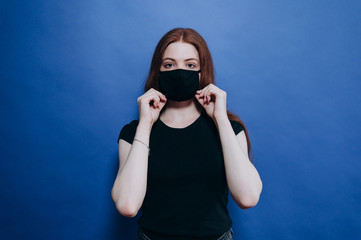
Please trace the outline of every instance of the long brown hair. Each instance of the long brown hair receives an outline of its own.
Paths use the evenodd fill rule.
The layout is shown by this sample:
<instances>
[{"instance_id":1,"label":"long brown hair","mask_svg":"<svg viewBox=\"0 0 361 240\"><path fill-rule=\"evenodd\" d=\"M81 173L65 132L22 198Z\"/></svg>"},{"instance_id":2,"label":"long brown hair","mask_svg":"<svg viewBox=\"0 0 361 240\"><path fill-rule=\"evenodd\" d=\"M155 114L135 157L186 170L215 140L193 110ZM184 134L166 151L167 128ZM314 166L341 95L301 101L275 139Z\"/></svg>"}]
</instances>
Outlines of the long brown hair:
<instances>
[{"instance_id":1,"label":"long brown hair","mask_svg":"<svg viewBox=\"0 0 361 240\"><path fill-rule=\"evenodd\" d=\"M159 91L159 87L158 78L163 56L165 51L169 44L180 41L192 44L197 50L199 55L200 61L201 76L200 81L199 89L202 89L211 83L215 85L214 69L212 58L210 52L206 43L202 36L194 30L189 28L176 28L171 30L162 37L158 43L154 52L149 72L144 88L145 92L152 88L153 88ZM244 124L237 115L227 110L227 114L229 119L239 122L243 126L247 141L248 149L248 157L253 164L253 154L252 154L250 141L247 129ZM200 109L204 111L203 107L196 101L195 101ZM162 111L165 109L164 107Z\"/></svg>"}]
</instances>

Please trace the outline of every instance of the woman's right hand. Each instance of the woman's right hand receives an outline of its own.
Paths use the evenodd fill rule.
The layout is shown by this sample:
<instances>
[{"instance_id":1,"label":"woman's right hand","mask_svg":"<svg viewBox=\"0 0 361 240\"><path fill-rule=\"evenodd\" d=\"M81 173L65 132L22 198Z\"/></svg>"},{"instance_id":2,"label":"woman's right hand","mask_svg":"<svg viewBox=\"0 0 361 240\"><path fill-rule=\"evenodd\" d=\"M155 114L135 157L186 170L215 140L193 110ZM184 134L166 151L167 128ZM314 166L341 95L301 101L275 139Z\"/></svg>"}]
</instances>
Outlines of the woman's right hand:
<instances>
[{"instance_id":1,"label":"woman's right hand","mask_svg":"<svg viewBox=\"0 0 361 240\"><path fill-rule=\"evenodd\" d=\"M167 100L165 95L158 91L153 88L151 88L137 99L137 101L139 109L139 123L154 125L152 124L158 119L160 112L165 105Z\"/></svg>"}]
</instances>

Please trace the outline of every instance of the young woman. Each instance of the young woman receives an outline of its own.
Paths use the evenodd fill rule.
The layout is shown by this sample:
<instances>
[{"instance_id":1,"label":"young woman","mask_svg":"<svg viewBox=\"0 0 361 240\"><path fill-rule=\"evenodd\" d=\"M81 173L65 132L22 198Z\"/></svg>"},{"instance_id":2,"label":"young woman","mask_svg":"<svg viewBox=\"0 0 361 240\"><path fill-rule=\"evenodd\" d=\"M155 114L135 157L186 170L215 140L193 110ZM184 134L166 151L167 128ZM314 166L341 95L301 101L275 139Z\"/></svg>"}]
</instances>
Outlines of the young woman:
<instances>
[{"instance_id":1,"label":"young woman","mask_svg":"<svg viewBox=\"0 0 361 240\"><path fill-rule=\"evenodd\" d=\"M151 64L150 71L145 86L145 93L137 99L139 110L139 120L133 120L122 128L119 135L119 170L112 191L112 197L120 214L129 217L135 217L141 208L142 215L138 222L138 240L184 240L195 239L220 240L233 239L232 221L229 216L227 208L229 188L232 197L239 207L243 209L251 208L257 204L262 190L262 183L259 175L251 160L250 142L245 126L237 116L226 109L226 92L214 85L214 70L211 56L205 41L197 32L191 29L175 28L163 36L156 47Z\"/></svg>"}]
</instances>

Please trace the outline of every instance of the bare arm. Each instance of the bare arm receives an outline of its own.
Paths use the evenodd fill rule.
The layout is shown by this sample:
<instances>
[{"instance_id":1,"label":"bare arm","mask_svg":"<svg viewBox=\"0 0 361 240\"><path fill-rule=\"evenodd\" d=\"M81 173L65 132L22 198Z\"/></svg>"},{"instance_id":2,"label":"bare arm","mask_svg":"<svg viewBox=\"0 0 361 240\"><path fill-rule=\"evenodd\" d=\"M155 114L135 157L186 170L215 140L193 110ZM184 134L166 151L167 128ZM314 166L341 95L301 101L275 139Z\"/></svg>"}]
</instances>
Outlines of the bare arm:
<instances>
[{"instance_id":1,"label":"bare arm","mask_svg":"<svg viewBox=\"0 0 361 240\"><path fill-rule=\"evenodd\" d=\"M150 135L153 124L158 118L161 110L165 105L166 99L164 95L156 90L152 88L138 98L139 113L140 117L134 138L140 141L135 141L131 144L121 139L120 138L118 146L119 154L119 169L111 193L112 198L116 206L119 213L127 217L135 217L141 207L145 197L147 183L148 163L148 159Z\"/></svg>"},{"instance_id":2,"label":"bare arm","mask_svg":"<svg viewBox=\"0 0 361 240\"><path fill-rule=\"evenodd\" d=\"M112 198L120 214L128 217L132 217L136 216L143 202L145 196L147 183L148 159L148 149L145 145L138 141L134 141L132 145L120 138L119 145L119 170L111 192ZM151 126L143 125L138 125L135 137L149 146L149 141Z\"/></svg>"},{"instance_id":3,"label":"bare arm","mask_svg":"<svg viewBox=\"0 0 361 240\"><path fill-rule=\"evenodd\" d=\"M208 114L214 121L217 127L220 137L224 160L227 181L232 197L240 208L246 209L255 206L258 202L262 189L262 182L256 169L250 161L248 157L247 150L248 146L244 132L242 131L236 136L227 115L226 99L227 93L213 84L209 84L204 88L197 91L196 97L199 103L204 107Z\"/></svg>"},{"instance_id":4,"label":"bare arm","mask_svg":"<svg viewBox=\"0 0 361 240\"><path fill-rule=\"evenodd\" d=\"M217 119L216 123L219 133L221 141L225 165L226 174L228 187L229 187L232 197L240 208L246 209L255 206L258 202L262 189L262 182L258 173L258 172L254 166L249 160L247 152L247 143L244 131L242 131L236 136L228 118L221 119Z\"/></svg>"}]
</instances>

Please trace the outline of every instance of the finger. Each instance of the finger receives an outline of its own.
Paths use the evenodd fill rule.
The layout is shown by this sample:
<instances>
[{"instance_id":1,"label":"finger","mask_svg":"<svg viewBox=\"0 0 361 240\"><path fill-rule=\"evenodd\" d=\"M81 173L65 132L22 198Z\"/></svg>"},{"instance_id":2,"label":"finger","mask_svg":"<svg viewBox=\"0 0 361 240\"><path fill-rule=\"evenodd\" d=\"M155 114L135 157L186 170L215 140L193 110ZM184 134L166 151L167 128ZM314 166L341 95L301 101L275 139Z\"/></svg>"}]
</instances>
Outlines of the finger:
<instances>
[{"instance_id":1,"label":"finger","mask_svg":"<svg viewBox=\"0 0 361 240\"><path fill-rule=\"evenodd\" d=\"M155 101L155 106L154 104L155 108L157 108L159 107L159 101Z\"/></svg>"},{"instance_id":2,"label":"finger","mask_svg":"<svg viewBox=\"0 0 361 240\"><path fill-rule=\"evenodd\" d=\"M199 92L201 96L204 96L205 91L207 90L208 86L204 87L204 88L197 91L198 92Z\"/></svg>"},{"instance_id":3,"label":"finger","mask_svg":"<svg viewBox=\"0 0 361 240\"><path fill-rule=\"evenodd\" d=\"M209 102L208 98L209 90L210 89L207 89L204 94L204 99L206 104L210 103Z\"/></svg>"},{"instance_id":4,"label":"finger","mask_svg":"<svg viewBox=\"0 0 361 240\"><path fill-rule=\"evenodd\" d=\"M143 94L143 98L147 99L154 94L154 89L152 88L150 89L145 93Z\"/></svg>"},{"instance_id":5,"label":"finger","mask_svg":"<svg viewBox=\"0 0 361 240\"><path fill-rule=\"evenodd\" d=\"M160 98L154 93L152 93L148 98L148 103L153 100L153 106L154 108L158 108L159 104L158 104L160 100Z\"/></svg>"},{"instance_id":6,"label":"finger","mask_svg":"<svg viewBox=\"0 0 361 240\"><path fill-rule=\"evenodd\" d=\"M198 90L196 93L196 95L200 96L201 98L202 94L202 90Z\"/></svg>"},{"instance_id":7,"label":"finger","mask_svg":"<svg viewBox=\"0 0 361 240\"><path fill-rule=\"evenodd\" d=\"M196 98L199 103L204 107L204 100L200 95L196 95Z\"/></svg>"},{"instance_id":8,"label":"finger","mask_svg":"<svg viewBox=\"0 0 361 240\"><path fill-rule=\"evenodd\" d=\"M162 93L160 91L154 90L154 93L161 99L159 100L166 101L167 100L166 96Z\"/></svg>"},{"instance_id":9,"label":"finger","mask_svg":"<svg viewBox=\"0 0 361 240\"><path fill-rule=\"evenodd\" d=\"M157 104L156 100L154 98L150 98L148 102L150 108L156 108L156 104Z\"/></svg>"},{"instance_id":10,"label":"finger","mask_svg":"<svg viewBox=\"0 0 361 240\"><path fill-rule=\"evenodd\" d=\"M161 102L166 102L167 100L166 96L164 95L163 94L160 98Z\"/></svg>"},{"instance_id":11,"label":"finger","mask_svg":"<svg viewBox=\"0 0 361 240\"><path fill-rule=\"evenodd\" d=\"M203 97L199 97L199 100L202 106L205 107L206 101L204 100L207 100Z\"/></svg>"},{"instance_id":12,"label":"finger","mask_svg":"<svg viewBox=\"0 0 361 240\"><path fill-rule=\"evenodd\" d=\"M159 104L159 109L162 110L166 103L164 100L162 103L162 100Z\"/></svg>"},{"instance_id":13,"label":"finger","mask_svg":"<svg viewBox=\"0 0 361 240\"><path fill-rule=\"evenodd\" d=\"M196 92L195 95L196 98L202 98L201 93L200 92Z\"/></svg>"},{"instance_id":14,"label":"finger","mask_svg":"<svg viewBox=\"0 0 361 240\"><path fill-rule=\"evenodd\" d=\"M149 89L144 95L145 96L149 96L155 94L161 99L164 101L166 101L166 96L164 94L157 90L153 88Z\"/></svg>"},{"instance_id":15,"label":"finger","mask_svg":"<svg viewBox=\"0 0 361 240\"><path fill-rule=\"evenodd\" d=\"M215 102L215 100L218 94L216 93L218 92L217 89L215 89L212 85L209 89L209 91L207 93L207 101L210 102Z\"/></svg>"},{"instance_id":16,"label":"finger","mask_svg":"<svg viewBox=\"0 0 361 240\"><path fill-rule=\"evenodd\" d=\"M166 97L163 93L159 91L154 89L154 92L161 98L166 98Z\"/></svg>"},{"instance_id":17,"label":"finger","mask_svg":"<svg viewBox=\"0 0 361 240\"><path fill-rule=\"evenodd\" d=\"M156 97L157 100L156 103L156 108L159 108L159 105L160 101L161 101L159 96L157 94Z\"/></svg>"},{"instance_id":18,"label":"finger","mask_svg":"<svg viewBox=\"0 0 361 240\"><path fill-rule=\"evenodd\" d=\"M208 101L211 102L212 101L212 97L215 97L216 94L215 93L213 90L214 89L211 89L208 94Z\"/></svg>"}]
</instances>

